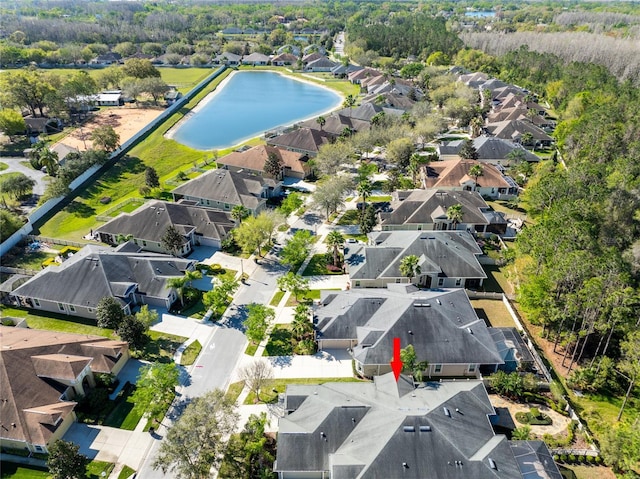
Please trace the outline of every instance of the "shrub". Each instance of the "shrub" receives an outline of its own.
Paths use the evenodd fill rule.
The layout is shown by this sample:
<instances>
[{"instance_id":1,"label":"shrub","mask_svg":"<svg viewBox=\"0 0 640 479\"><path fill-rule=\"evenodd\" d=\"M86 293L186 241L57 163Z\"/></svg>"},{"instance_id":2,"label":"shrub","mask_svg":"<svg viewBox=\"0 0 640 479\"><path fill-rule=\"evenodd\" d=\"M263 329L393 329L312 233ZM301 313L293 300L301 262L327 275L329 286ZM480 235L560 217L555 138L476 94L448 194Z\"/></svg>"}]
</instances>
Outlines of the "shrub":
<instances>
[{"instance_id":1,"label":"shrub","mask_svg":"<svg viewBox=\"0 0 640 479\"><path fill-rule=\"evenodd\" d=\"M591 464L594 464L596 459L596 456L586 456L587 462Z\"/></svg>"},{"instance_id":2,"label":"shrub","mask_svg":"<svg viewBox=\"0 0 640 479\"><path fill-rule=\"evenodd\" d=\"M567 462L567 456L565 454L561 454L563 455L560 455L560 462L564 463Z\"/></svg>"},{"instance_id":3,"label":"shrub","mask_svg":"<svg viewBox=\"0 0 640 479\"><path fill-rule=\"evenodd\" d=\"M603 460L601 456L596 456L595 459L595 463L599 465L600 464L604 461Z\"/></svg>"},{"instance_id":4,"label":"shrub","mask_svg":"<svg viewBox=\"0 0 640 479\"><path fill-rule=\"evenodd\" d=\"M576 456L574 454L570 454L568 457L568 461L571 463L575 463L576 461Z\"/></svg>"},{"instance_id":5,"label":"shrub","mask_svg":"<svg viewBox=\"0 0 640 479\"><path fill-rule=\"evenodd\" d=\"M139 187L138 191L141 196L146 198L150 196L152 190L151 189L151 188L145 185L140 187Z\"/></svg>"},{"instance_id":6,"label":"shrub","mask_svg":"<svg viewBox=\"0 0 640 479\"><path fill-rule=\"evenodd\" d=\"M556 454L554 454L553 457L553 459L555 462L559 462L560 458L560 456Z\"/></svg>"}]
</instances>

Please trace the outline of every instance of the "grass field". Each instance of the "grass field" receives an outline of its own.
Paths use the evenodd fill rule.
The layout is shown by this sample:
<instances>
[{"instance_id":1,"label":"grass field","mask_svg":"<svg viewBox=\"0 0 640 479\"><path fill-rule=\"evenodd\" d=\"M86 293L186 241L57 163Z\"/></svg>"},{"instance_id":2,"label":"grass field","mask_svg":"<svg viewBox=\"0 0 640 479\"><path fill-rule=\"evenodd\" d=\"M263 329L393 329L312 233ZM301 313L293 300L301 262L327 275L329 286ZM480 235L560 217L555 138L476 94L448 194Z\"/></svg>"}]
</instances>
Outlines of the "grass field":
<instances>
[{"instance_id":1,"label":"grass field","mask_svg":"<svg viewBox=\"0 0 640 479\"><path fill-rule=\"evenodd\" d=\"M116 405L112 412L105 418L104 425L107 426L133 431L142 417L142 414L134 410L135 403L132 401L131 396L135 390L135 385L127 384L122 390L119 396L116 400Z\"/></svg>"},{"instance_id":2,"label":"grass field","mask_svg":"<svg viewBox=\"0 0 640 479\"><path fill-rule=\"evenodd\" d=\"M358 225L361 212L358 210L347 210L343 214L338 221L337 225Z\"/></svg>"},{"instance_id":3,"label":"grass field","mask_svg":"<svg viewBox=\"0 0 640 479\"><path fill-rule=\"evenodd\" d=\"M231 400L235 402L238 398L242 391L244 387L244 381L239 381L230 384L226 393L226 396Z\"/></svg>"},{"instance_id":4,"label":"grass field","mask_svg":"<svg viewBox=\"0 0 640 479\"><path fill-rule=\"evenodd\" d=\"M302 276L329 275L338 275L343 274L340 272L333 272L328 270L326 266L327 266L326 257L324 253L319 254L314 255L302 274Z\"/></svg>"},{"instance_id":5,"label":"grass field","mask_svg":"<svg viewBox=\"0 0 640 479\"><path fill-rule=\"evenodd\" d=\"M62 315L54 313L36 312L32 310L12 308L0 304L0 311L4 317L26 318L27 324L30 328L70 333L91 335L109 337L115 337L113 330L104 328L97 327L94 320L72 316Z\"/></svg>"},{"instance_id":6,"label":"grass field","mask_svg":"<svg viewBox=\"0 0 640 479\"><path fill-rule=\"evenodd\" d=\"M87 467L87 475L88 479L101 479L108 476L115 466L115 464L107 462L94 460L89 463ZM101 474L104 473L104 476Z\"/></svg>"},{"instance_id":7,"label":"grass field","mask_svg":"<svg viewBox=\"0 0 640 479\"><path fill-rule=\"evenodd\" d=\"M50 476L47 470L37 468L4 461L0 463L0 478L5 479L48 479Z\"/></svg>"},{"instance_id":8,"label":"grass field","mask_svg":"<svg viewBox=\"0 0 640 479\"><path fill-rule=\"evenodd\" d=\"M161 125L144 141L131 150L128 156L122 159L94 183L78 193L71 203L40 227L40 234L52 237L78 240L92 228L98 227L94 217L101 214L111 206L132 197L140 197L138 190L144 183L144 172L147 166L155 168L162 184L193 164L212 158L211 152L199 151L165 138L164 134L193 108L203 98L217 86L231 72L227 70L209 85L190 102ZM173 84L184 75L196 84L200 69L178 69L174 72L160 70L168 84ZM357 93L358 86L345 81L320 83L342 92ZM169 191L174 187L164 186L158 196L162 198L170 198ZM262 143L261 138L255 138L243 144L252 146ZM111 198L110 204L104 205L99 200L104 197ZM218 151L220 157L232 151L232 148ZM285 69L277 69L285 73Z\"/></svg>"},{"instance_id":9,"label":"grass field","mask_svg":"<svg viewBox=\"0 0 640 479\"><path fill-rule=\"evenodd\" d=\"M564 479L615 479L615 475L609 468L602 466L576 465L563 465L559 467Z\"/></svg>"},{"instance_id":10,"label":"grass field","mask_svg":"<svg viewBox=\"0 0 640 479\"><path fill-rule=\"evenodd\" d=\"M127 479L132 476L135 472L135 470L130 467L126 465L125 465L120 472L118 476L118 479Z\"/></svg>"},{"instance_id":11,"label":"grass field","mask_svg":"<svg viewBox=\"0 0 640 479\"><path fill-rule=\"evenodd\" d=\"M492 327L516 327L512 317L501 300L479 299L481 300L471 300L471 303L479 318L489 322Z\"/></svg>"},{"instance_id":12,"label":"grass field","mask_svg":"<svg viewBox=\"0 0 640 479\"><path fill-rule=\"evenodd\" d=\"M188 346L184 351L181 358L180 365L192 365L195 361L202 350L202 346L200 342L196 340Z\"/></svg>"},{"instance_id":13,"label":"grass field","mask_svg":"<svg viewBox=\"0 0 640 479\"><path fill-rule=\"evenodd\" d=\"M6 163L0 162L0 171L2 171L8 168L8 165Z\"/></svg>"},{"instance_id":14,"label":"grass field","mask_svg":"<svg viewBox=\"0 0 640 479\"><path fill-rule=\"evenodd\" d=\"M276 292L270 302L270 306L277 307L282 299L285 293L284 291L276 291Z\"/></svg>"},{"instance_id":15,"label":"grass field","mask_svg":"<svg viewBox=\"0 0 640 479\"><path fill-rule=\"evenodd\" d=\"M294 295L291 295L285 305L287 307L295 306L299 303L316 301L320 299L320 295L321 291L320 289L312 289L306 293L299 296L298 301L296 299Z\"/></svg>"},{"instance_id":16,"label":"grass field","mask_svg":"<svg viewBox=\"0 0 640 479\"><path fill-rule=\"evenodd\" d=\"M189 338L155 331L149 331L148 333L151 339L145 346L143 350L135 352L135 357L152 362L156 362L167 363L173 361L173 356L178 347Z\"/></svg>"},{"instance_id":17,"label":"grass field","mask_svg":"<svg viewBox=\"0 0 640 479\"><path fill-rule=\"evenodd\" d=\"M263 356L288 356L293 355L293 349L291 328L291 324L276 324L271 333L263 354Z\"/></svg>"}]
</instances>

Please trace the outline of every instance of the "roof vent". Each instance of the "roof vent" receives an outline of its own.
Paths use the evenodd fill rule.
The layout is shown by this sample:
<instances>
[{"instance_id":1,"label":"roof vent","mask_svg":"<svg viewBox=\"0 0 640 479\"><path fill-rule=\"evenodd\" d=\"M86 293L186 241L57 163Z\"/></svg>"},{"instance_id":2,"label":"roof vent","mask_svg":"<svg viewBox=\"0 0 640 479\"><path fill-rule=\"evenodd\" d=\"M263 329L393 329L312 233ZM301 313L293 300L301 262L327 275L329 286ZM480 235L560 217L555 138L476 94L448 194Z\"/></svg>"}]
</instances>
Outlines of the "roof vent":
<instances>
[{"instance_id":1,"label":"roof vent","mask_svg":"<svg viewBox=\"0 0 640 479\"><path fill-rule=\"evenodd\" d=\"M413 426L404 426L403 429L404 432L415 432L415 427Z\"/></svg>"},{"instance_id":2,"label":"roof vent","mask_svg":"<svg viewBox=\"0 0 640 479\"><path fill-rule=\"evenodd\" d=\"M495 462L492 458L488 458L489 466L490 464L491 469L497 470L497 466Z\"/></svg>"},{"instance_id":3,"label":"roof vent","mask_svg":"<svg viewBox=\"0 0 640 479\"><path fill-rule=\"evenodd\" d=\"M444 413L447 417L451 417L451 415L450 411L447 407L443 407Z\"/></svg>"},{"instance_id":4,"label":"roof vent","mask_svg":"<svg viewBox=\"0 0 640 479\"><path fill-rule=\"evenodd\" d=\"M440 299L436 299L437 304L440 305L441 305L441 303Z\"/></svg>"},{"instance_id":5,"label":"roof vent","mask_svg":"<svg viewBox=\"0 0 640 479\"><path fill-rule=\"evenodd\" d=\"M473 334L473 333L472 329L468 327L467 330L469 333L469 334Z\"/></svg>"},{"instance_id":6,"label":"roof vent","mask_svg":"<svg viewBox=\"0 0 640 479\"><path fill-rule=\"evenodd\" d=\"M420 426L419 430L421 431L419 432L430 432L431 430L431 426L425 425L424 426Z\"/></svg>"},{"instance_id":7,"label":"roof vent","mask_svg":"<svg viewBox=\"0 0 640 479\"><path fill-rule=\"evenodd\" d=\"M409 467L407 463L405 462L402 463L403 468L408 469Z\"/></svg>"}]
</instances>

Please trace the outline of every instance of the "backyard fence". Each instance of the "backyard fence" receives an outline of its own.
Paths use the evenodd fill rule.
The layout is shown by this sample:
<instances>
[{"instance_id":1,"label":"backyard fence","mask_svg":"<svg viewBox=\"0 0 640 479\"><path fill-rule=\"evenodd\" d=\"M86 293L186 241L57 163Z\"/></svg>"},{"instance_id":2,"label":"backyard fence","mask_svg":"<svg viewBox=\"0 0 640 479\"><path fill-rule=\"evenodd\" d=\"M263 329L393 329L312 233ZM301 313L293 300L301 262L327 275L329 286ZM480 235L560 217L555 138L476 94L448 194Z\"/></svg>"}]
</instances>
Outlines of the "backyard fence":
<instances>
[{"instance_id":1,"label":"backyard fence","mask_svg":"<svg viewBox=\"0 0 640 479\"><path fill-rule=\"evenodd\" d=\"M89 243L81 243L68 240L40 236L32 235L27 235L27 240L32 241L37 241L41 243L57 244L59 245L72 246L81 248L87 245Z\"/></svg>"},{"instance_id":2,"label":"backyard fence","mask_svg":"<svg viewBox=\"0 0 640 479\"><path fill-rule=\"evenodd\" d=\"M551 454L556 455L562 455L587 456L591 456L596 457L600 454L597 449L581 449L559 448L550 449Z\"/></svg>"},{"instance_id":3,"label":"backyard fence","mask_svg":"<svg viewBox=\"0 0 640 479\"><path fill-rule=\"evenodd\" d=\"M8 267L4 266L0 266L0 273L9 274L20 274L25 275L34 276L38 271L21 268Z\"/></svg>"},{"instance_id":4,"label":"backyard fence","mask_svg":"<svg viewBox=\"0 0 640 479\"><path fill-rule=\"evenodd\" d=\"M137 203L139 206L150 200L143 198L139 198L130 198L112 207L107 210L101 215L96 215L96 220L102 222L107 222L114 218L113 217L112 214L117 211L129 204Z\"/></svg>"},{"instance_id":5,"label":"backyard fence","mask_svg":"<svg viewBox=\"0 0 640 479\"><path fill-rule=\"evenodd\" d=\"M503 294L494 292L485 292L469 290L466 290L469 299L484 299L503 300Z\"/></svg>"}]
</instances>

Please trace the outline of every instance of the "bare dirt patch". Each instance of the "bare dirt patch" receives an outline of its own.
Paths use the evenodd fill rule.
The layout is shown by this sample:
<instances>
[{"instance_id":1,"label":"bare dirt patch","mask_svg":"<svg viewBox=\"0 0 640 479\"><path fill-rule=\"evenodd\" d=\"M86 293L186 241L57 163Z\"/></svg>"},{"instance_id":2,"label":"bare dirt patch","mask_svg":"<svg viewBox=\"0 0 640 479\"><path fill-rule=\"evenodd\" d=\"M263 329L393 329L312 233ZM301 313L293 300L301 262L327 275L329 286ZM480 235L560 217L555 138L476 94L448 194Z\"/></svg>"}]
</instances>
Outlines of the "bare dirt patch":
<instances>
[{"instance_id":1,"label":"bare dirt patch","mask_svg":"<svg viewBox=\"0 0 640 479\"><path fill-rule=\"evenodd\" d=\"M133 136L149 123L160 115L165 110L161 108L115 107L101 110L97 113L81 127L77 128L59 142L82 151L91 148L92 144L90 138L91 133L96 127L107 125L112 127L120 137L120 144L122 144Z\"/></svg>"}]
</instances>

